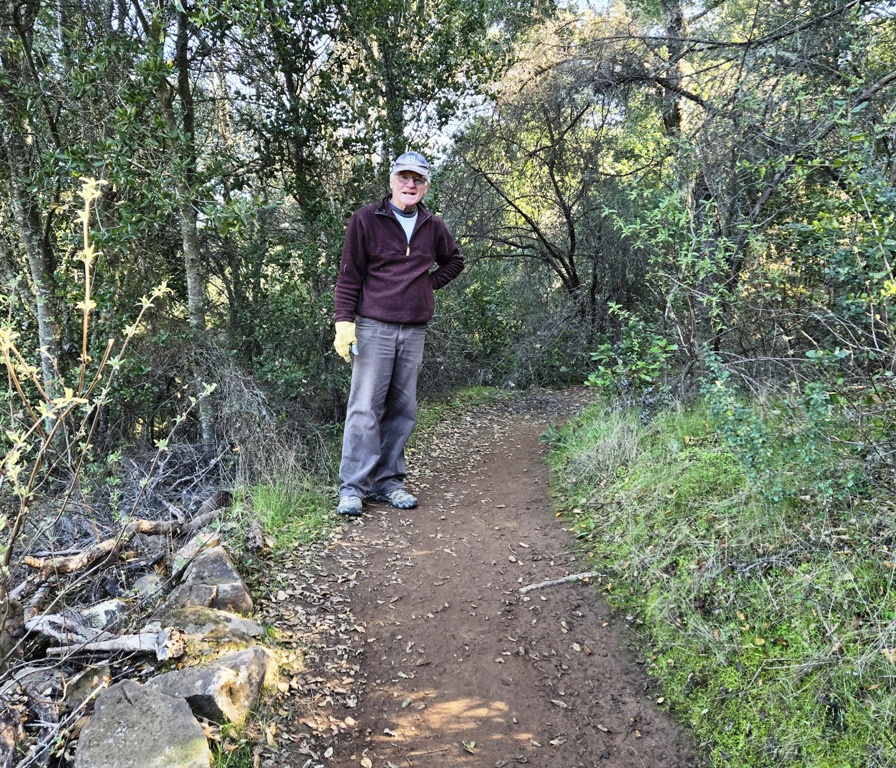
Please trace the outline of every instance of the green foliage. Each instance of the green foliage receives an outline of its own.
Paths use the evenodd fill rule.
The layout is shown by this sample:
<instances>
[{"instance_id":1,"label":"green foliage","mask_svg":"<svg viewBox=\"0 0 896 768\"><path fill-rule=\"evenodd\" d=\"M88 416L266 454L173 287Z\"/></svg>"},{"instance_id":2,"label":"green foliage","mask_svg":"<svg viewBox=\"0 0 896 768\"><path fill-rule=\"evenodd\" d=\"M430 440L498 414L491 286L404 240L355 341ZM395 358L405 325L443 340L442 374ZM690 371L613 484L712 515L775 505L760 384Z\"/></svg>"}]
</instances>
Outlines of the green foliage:
<instances>
[{"instance_id":1,"label":"green foliage","mask_svg":"<svg viewBox=\"0 0 896 768\"><path fill-rule=\"evenodd\" d=\"M586 383L596 388L605 396L611 398L621 397L628 398L636 397L647 392L660 399L667 399L673 390L668 380L673 371L674 357L678 347L656 332L652 331L644 319L622 309L619 305L610 303L609 309L610 314L622 320L621 341L617 345L605 340L590 354L597 368L589 375Z\"/></svg>"},{"instance_id":2,"label":"green foliage","mask_svg":"<svg viewBox=\"0 0 896 768\"><path fill-rule=\"evenodd\" d=\"M470 283L463 292L463 296L454 300L462 314L459 321L460 331L475 342L477 353L486 357L492 357L501 352L502 348L508 346L515 337L518 329L517 321L511 313L512 303L507 286L502 279L485 281L483 277Z\"/></svg>"},{"instance_id":3,"label":"green foliage","mask_svg":"<svg viewBox=\"0 0 896 768\"><path fill-rule=\"evenodd\" d=\"M213 768L252 768L257 761L253 753L255 745L254 740L247 732L247 728L239 728L230 723L224 723L218 729L217 738L212 741L213 753ZM256 740L259 734L253 734Z\"/></svg>"},{"instance_id":4,"label":"green foliage","mask_svg":"<svg viewBox=\"0 0 896 768\"><path fill-rule=\"evenodd\" d=\"M597 585L644 635L650 670L665 684L665 702L708 748L714 766L829 768L836 766L886 766L896 760L896 744L888 737L896 696L886 681L892 677L894 630L894 568L888 541L895 531L888 511L896 502L891 498L820 505L818 500L790 497L777 501L758 491L751 478L752 466L735 455L744 444L730 445L724 424L717 429L708 404L660 415L647 426L631 412L594 407L554 435L551 457L557 501L586 550L591 567L602 573ZM767 437L771 430L758 416L749 423ZM813 478L815 469L793 466Z\"/></svg>"},{"instance_id":5,"label":"green foliage","mask_svg":"<svg viewBox=\"0 0 896 768\"><path fill-rule=\"evenodd\" d=\"M707 357L714 380L706 383L703 390L714 425L738 461L756 493L772 502L779 502L786 498L812 500L823 508L834 501L846 501L860 491L864 474L853 444L843 436L851 429L842 410L843 396L820 381L808 382L802 389L776 397L763 410L733 390L730 375L712 355Z\"/></svg>"}]
</instances>

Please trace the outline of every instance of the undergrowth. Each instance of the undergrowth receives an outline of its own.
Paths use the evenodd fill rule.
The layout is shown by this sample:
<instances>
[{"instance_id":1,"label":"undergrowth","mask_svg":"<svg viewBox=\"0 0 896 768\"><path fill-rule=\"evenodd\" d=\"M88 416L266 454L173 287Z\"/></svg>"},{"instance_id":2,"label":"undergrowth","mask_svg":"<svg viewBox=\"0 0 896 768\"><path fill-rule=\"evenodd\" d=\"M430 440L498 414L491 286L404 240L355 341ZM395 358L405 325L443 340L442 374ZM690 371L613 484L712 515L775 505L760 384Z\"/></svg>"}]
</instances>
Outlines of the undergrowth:
<instances>
[{"instance_id":1,"label":"undergrowth","mask_svg":"<svg viewBox=\"0 0 896 768\"><path fill-rule=\"evenodd\" d=\"M775 499L756 485L749 469L735 456L705 405L665 413L647 425L633 413L594 407L553 435L551 461L556 499L585 548L606 598L645 633L651 670L665 685L664 703L691 727L715 766L830 768L853 768L896 765L896 623L894 499L850 497L839 501L813 494ZM775 427L763 431L774 444ZM793 465L783 469L794 474L805 470ZM812 466L813 479L825 468Z\"/></svg>"}]
</instances>

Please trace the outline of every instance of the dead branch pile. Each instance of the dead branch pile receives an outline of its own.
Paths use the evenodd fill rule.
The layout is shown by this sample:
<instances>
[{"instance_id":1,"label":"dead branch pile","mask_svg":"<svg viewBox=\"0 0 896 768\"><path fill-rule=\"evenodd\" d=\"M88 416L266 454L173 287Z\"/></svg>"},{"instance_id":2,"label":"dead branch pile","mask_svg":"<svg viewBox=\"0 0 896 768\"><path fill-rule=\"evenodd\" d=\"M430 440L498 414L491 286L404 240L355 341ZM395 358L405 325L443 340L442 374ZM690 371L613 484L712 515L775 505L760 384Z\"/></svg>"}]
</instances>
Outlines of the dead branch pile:
<instances>
[{"instance_id":1,"label":"dead branch pile","mask_svg":"<svg viewBox=\"0 0 896 768\"><path fill-rule=\"evenodd\" d=\"M98 687L96 672L107 682L151 670L160 662L183 654L183 634L170 627L144 627L146 616L179 566L171 557L183 541L216 520L232 501L230 492L210 489L227 481L223 454L204 462L188 450L178 449L153 458L147 467L134 458L126 460L117 502L130 501L131 518L116 524L115 515L98 513L95 494L71 494L59 505L65 511L29 516L30 529L15 548L7 578L0 581L0 766L68 765L66 750L82 726L90 689L71 694L80 679L91 689ZM92 610L114 610L116 615L97 620ZM65 699L55 700L49 691L65 690Z\"/></svg>"}]
</instances>

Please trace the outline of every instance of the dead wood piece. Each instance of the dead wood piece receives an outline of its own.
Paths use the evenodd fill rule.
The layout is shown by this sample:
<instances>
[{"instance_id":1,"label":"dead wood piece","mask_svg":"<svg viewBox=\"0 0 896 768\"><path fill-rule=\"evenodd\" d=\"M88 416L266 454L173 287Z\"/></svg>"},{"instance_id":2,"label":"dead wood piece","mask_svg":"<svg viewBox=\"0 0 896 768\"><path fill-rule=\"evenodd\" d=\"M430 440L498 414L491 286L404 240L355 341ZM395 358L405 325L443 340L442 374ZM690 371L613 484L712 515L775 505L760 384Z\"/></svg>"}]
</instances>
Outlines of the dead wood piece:
<instances>
[{"instance_id":1,"label":"dead wood piece","mask_svg":"<svg viewBox=\"0 0 896 768\"><path fill-rule=\"evenodd\" d=\"M47 582L47 578L38 574L32 574L9 591L9 598L13 599L22 603L37 591Z\"/></svg>"},{"instance_id":2,"label":"dead wood piece","mask_svg":"<svg viewBox=\"0 0 896 768\"><path fill-rule=\"evenodd\" d=\"M24 609L24 617L25 621L31 620L37 616L42 609L44 604L50 593L55 586L57 581L53 576L42 582L31 599Z\"/></svg>"},{"instance_id":3,"label":"dead wood piece","mask_svg":"<svg viewBox=\"0 0 896 768\"><path fill-rule=\"evenodd\" d=\"M537 589L549 587L571 582L593 578L601 574L593 571L571 575L557 579L546 581L525 586L519 589L519 594L524 594Z\"/></svg>"},{"instance_id":4,"label":"dead wood piece","mask_svg":"<svg viewBox=\"0 0 896 768\"><path fill-rule=\"evenodd\" d=\"M76 555L46 559L35 558L28 555L22 559L25 564L40 571L41 574L48 575L54 573L69 573L87 568L106 557L118 552L138 533L153 534L167 534L177 530L180 525L175 521L153 521L140 519L128 523L117 537L106 540L95 545Z\"/></svg>"},{"instance_id":5,"label":"dead wood piece","mask_svg":"<svg viewBox=\"0 0 896 768\"><path fill-rule=\"evenodd\" d=\"M168 627L159 632L145 632L120 636L109 640L101 640L56 646L47 649L47 655L52 656L64 656L72 654L85 652L94 653L115 653L120 652L143 653L154 653L158 660L162 661L184 655L184 641L182 632L172 627Z\"/></svg>"},{"instance_id":6,"label":"dead wood piece","mask_svg":"<svg viewBox=\"0 0 896 768\"><path fill-rule=\"evenodd\" d=\"M24 739L23 716L17 709L11 706L4 700L0 700L0 768L7 768L15 765L18 757L16 747L18 743Z\"/></svg>"},{"instance_id":7,"label":"dead wood piece","mask_svg":"<svg viewBox=\"0 0 896 768\"><path fill-rule=\"evenodd\" d=\"M68 644L78 644L93 641L104 632L85 625L69 617L59 614L49 614L34 617L25 622L26 629L60 640Z\"/></svg>"},{"instance_id":8,"label":"dead wood piece","mask_svg":"<svg viewBox=\"0 0 896 768\"><path fill-rule=\"evenodd\" d=\"M185 526L184 531L188 533L194 533L215 520L219 515L221 510L229 507L232 501L232 495L227 491L218 491L202 503L197 512L197 516L188 524Z\"/></svg>"}]
</instances>

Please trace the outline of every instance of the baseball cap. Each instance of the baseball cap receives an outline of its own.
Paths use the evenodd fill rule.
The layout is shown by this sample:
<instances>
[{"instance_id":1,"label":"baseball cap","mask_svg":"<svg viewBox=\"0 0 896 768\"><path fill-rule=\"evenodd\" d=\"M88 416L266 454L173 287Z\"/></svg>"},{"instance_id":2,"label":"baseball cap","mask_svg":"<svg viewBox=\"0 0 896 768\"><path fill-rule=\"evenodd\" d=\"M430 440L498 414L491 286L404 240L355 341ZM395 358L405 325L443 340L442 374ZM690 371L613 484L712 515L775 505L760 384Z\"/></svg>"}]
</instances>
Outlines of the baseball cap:
<instances>
[{"instance_id":1,"label":"baseball cap","mask_svg":"<svg viewBox=\"0 0 896 768\"><path fill-rule=\"evenodd\" d=\"M423 155L417 152L409 151L399 156L392 165L390 175L396 174L402 171L412 171L424 177L427 181L430 181L430 168L429 164Z\"/></svg>"}]
</instances>

